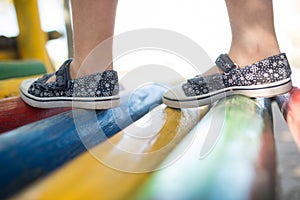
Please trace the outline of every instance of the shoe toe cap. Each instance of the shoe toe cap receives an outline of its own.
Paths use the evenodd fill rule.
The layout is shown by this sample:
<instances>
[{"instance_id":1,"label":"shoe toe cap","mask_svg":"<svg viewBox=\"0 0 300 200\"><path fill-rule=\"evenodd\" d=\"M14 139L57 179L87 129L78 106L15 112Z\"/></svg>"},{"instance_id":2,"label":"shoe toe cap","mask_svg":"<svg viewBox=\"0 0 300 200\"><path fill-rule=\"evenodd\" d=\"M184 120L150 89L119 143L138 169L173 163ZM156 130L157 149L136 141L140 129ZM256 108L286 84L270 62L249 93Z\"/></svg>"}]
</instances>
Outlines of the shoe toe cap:
<instances>
[{"instance_id":1,"label":"shoe toe cap","mask_svg":"<svg viewBox=\"0 0 300 200\"><path fill-rule=\"evenodd\" d=\"M169 90L164 94L164 98L172 100L178 100L186 98L186 96L182 88L182 85L178 85Z\"/></svg>"},{"instance_id":2,"label":"shoe toe cap","mask_svg":"<svg viewBox=\"0 0 300 200\"><path fill-rule=\"evenodd\" d=\"M27 79L23 81L20 86L20 90L23 92L27 93L28 89L32 83L36 80L38 79Z\"/></svg>"}]
</instances>

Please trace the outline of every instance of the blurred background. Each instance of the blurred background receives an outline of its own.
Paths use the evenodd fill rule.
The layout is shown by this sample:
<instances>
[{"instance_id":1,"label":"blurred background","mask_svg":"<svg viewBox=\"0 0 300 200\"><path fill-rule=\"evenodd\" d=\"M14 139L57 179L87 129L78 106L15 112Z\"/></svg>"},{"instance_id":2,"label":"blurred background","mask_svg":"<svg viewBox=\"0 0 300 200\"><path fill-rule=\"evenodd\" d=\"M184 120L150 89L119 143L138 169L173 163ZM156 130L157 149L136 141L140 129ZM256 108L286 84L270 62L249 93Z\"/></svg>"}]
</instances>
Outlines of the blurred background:
<instances>
[{"instance_id":1,"label":"blurred background","mask_svg":"<svg viewBox=\"0 0 300 200\"><path fill-rule=\"evenodd\" d=\"M116 22L115 34L119 34L128 31L141 28L160 28L175 31L188 37L194 41L206 51L213 61L221 53L228 52L231 39L229 22L225 5L225 1L215 0L208 1L186 0L166 0L162 1L156 0L131 0L129 1L119 0ZM284 1L274 0L275 25L280 47L282 52L286 52L293 68L294 68L293 81L295 85L300 86L299 72L300 64L300 25L298 25L300 20L300 2L296 0ZM47 49L52 61L57 68L68 56L67 42L64 17L63 0L39 0L39 5L42 29L46 31L56 30L63 34L61 38L47 42ZM15 14L14 7L10 4L10 0L0 0L0 35L11 36L17 36L19 31ZM116 63L116 67L118 71L126 71L134 65L137 65L136 60L139 56L130 55L132 57L125 58ZM177 70L178 61L167 60L167 57L156 55L160 63L170 66L174 65ZM184 76L191 76L195 72L183 70Z\"/></svg>"}]
</instances>

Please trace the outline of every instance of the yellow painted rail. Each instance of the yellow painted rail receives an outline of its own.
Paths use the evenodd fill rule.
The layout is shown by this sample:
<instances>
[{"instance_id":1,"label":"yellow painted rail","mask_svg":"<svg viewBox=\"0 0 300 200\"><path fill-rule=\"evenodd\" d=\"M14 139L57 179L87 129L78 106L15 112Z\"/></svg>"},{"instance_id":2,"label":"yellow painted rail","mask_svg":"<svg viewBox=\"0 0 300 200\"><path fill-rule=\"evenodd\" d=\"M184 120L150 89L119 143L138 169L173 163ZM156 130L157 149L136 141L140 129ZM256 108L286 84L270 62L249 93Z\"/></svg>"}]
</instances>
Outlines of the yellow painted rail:
<instances>
[{"instance_id":1,"label":"yellow painted rail","mask_svg":"<svg viewBox=\"0 0 300 200\"><path fill-rule=\"evenodd\" d=\"M54 70L46 50L46 45L47 37L45 33L41 29L40 18L38 8L37 0L13 0L16 11L18 22L20 32L18 38L18 48L21 59L38 59L42 61L46 67L48 72L53 72Z\"/></svg>"},{"instance_id":2,"label":"yellow painted rail","mask_svg":"<svg viewBox=\"0 0 300 200\"><path fill-rule=\"evenodd\" d=\"M110 139L78 157L45 179L35 183L34 185L16 196L12 199L28 199L32 200L37 199L106 199L125 199L133 194L141 183L155 170L171 151L190 130L194 127L207 111L208 107L203 107L199 109L185 109L181 111L168 108L161 105L150 112L138 121L125 129Z\"/></svg>"},{"instance_id":3,"label":"yellow painted rail","mask_svg":"<svg viewBox=\"0 0 300 200\"><path fill-rule=\"evenodd\" d=\"M14 78L2 80L0 80L0 99L10 97L18 96L19 94L19 90L20 84L21 84L23 80L31 78L37 78L43 76L41 75L34 75L36 76L31 76L19 78Z\"/></svg>"}]
</instances>

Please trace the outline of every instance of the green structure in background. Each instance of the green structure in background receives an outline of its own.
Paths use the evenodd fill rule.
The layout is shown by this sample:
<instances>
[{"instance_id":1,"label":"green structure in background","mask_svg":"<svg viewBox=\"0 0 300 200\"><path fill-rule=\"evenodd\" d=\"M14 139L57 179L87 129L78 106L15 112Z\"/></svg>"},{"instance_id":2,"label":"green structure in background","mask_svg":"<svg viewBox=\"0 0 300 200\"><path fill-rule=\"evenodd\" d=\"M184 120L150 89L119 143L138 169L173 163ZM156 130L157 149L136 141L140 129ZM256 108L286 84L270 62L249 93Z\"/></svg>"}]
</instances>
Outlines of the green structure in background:
<instances>
[{"instance_id":1,"label":"green structure in background","mask_svg":"<svg viewBox=\"0 0 300 200\"><path fill-rule=\"evenodd\" d=\"M36 60L15 60L13 61L6 61L0 62L0 80L4 80L5 79L22 77L27 76L37 75L47 73L46 68L43 62Z\"/></svg>"}]
</instances>

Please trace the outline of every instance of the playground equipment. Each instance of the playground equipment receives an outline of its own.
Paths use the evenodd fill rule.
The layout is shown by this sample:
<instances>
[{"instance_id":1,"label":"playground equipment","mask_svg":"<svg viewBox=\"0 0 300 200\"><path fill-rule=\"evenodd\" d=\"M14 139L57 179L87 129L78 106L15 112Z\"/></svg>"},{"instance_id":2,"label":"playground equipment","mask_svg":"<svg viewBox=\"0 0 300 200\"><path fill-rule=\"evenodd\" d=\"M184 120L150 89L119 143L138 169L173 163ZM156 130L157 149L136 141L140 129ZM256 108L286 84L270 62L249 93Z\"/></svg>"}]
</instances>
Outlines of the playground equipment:
<instances>
[{"instance_id":1,"label":"playground equipment","mask_svg":"<svg viewBox=\"0 0 300 200\"><path fill-rule=\"evenodd\" d=\"M300 109L300 89L296 87L292 87L294 88L289 93L279 96L276 97L276 100L281 111L284 117L296 143L298 147L298 148L300 152L300 117L299 113Z\"/></svg>"},{"instance_id":2,"label":"playground equipment","mask_svg":"<svg viewBox=\"0 0 300 200\"><path fill-rule=\"evenodd\" d=\"M77 109L35 122L31 123L9 132L4 133L0 135L0 175L1 179L0 184L0 199L14 193L40 177L52 171L85 151L86 147L82 142L87 139L92 147L93 146L104 141L143 116L151 109L161 103L161 97L166 88L158 85L150 85L135 91L135 92L122 95L121 105L117 108L105 111L83 110Z\"/></svg>"},{"instance_id":3,"label":"playground equipment","mask_svg":"<svg viewBox=\"0 0 300 200\"><path fill-rule=\"evenodd\" d=\"M107 140L100 143L66 164L53 173L36 182L20 193L12 199L221 199L273 199L276 194L276 157L273 133L270 100L266 99L253 100L242 96L235 96L220 101L209 110L207 107L179 110L167 108L163 105L158 106L143 117ZM220 134L213 143L209 142L209 134L213 134L219 124ZM209 145L204 157L200 158L201 146ZM131 133L141 123L151 125ZM212 131L207 133L207 129Z\"/></svg>"},{"instance_id":4,"label":"playground equipment","mask_svg":"<svg viewBox=\"0 0 300 200\"><path fill-rule=\"evenodd\" d=\"M37 2L37 0L14 0L13 2L17 16L19 31L19 35L16 37L8 38L1 35L0 40L0 98L5 98L19 95L19 84L25 79L33 77L39 77L46 72L49 73L55 71L54 67L48 55L46 48L46 42L51 39L56 39L62 35L56 31L53 31L46 33L41 30L41 26Z\"/></svg>"},{"instance_id":5,"label":"playground equipment","mask_svg":"<svg viewBox=\"0 0 300 200\"><path fill-rule=\"evenodd\" d=\"M276 178L277 168L272 116L271 99L252 99L242 96L234 96L223 99L212 105L198 108L180 110L168 108L161 102L162 94L167 90L165 86L153 84L134 91L124 92L121 96L121 103L120 107L104 111L100 111L65 108L47 110L32 108L21 101L19 97L0 99L0 198L37 200L46 199L159 199L275 199L277 192ZM39 76L44 73L54 71L44 46L48 38L55 37L41 31L37 8L37 2L33 0L14 0L21 34L15 38L0 38L0 98L18 95L19 84L25 78ZM299 108L299 89L295 88L289 93L275 98L281 109L299 147L299 131L300 123L297 112ZM37 39L29 44L32 35Z\"/></svg>"}]
</instances>

